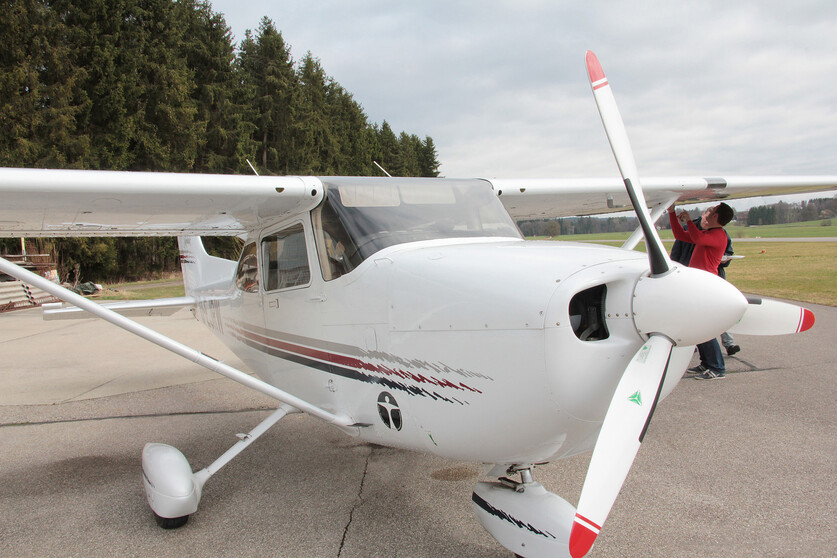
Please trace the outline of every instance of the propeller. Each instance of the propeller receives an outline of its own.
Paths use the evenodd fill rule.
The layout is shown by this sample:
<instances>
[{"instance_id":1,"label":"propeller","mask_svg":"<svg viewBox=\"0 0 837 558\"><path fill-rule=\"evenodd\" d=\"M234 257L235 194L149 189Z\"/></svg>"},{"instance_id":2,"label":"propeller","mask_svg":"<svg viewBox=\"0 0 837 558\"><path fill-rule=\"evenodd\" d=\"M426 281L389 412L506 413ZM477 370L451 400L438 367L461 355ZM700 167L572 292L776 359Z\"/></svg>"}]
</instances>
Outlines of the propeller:
<instances>
[{"instance_id":1,"label":"propeller","mask_svg":"<svg viewBox=\"0 0 837 558\"><path fill-rule=\"evenodd\" d=\"M746 299L734 286L717 276L704 271L672 264L649 215L627 133L607 79L595 54L588 50L586 57L588 76L602 121L615 158L642 230L648 253L650 273L639 278L633 294L632 309L637 330L648 339L629 362L617 386L604 419L591 459L570 533L569 550L572 558L580 558L589 552L620 491L646 432L664 384L673 347L694 345L715 337L724 331L746 334L771 335L804 331L814 324L814 316L809 310L790 304L754 298Z\"/></svg>"},{"instance_id":2,"label":"propeller","mask_svg":"<svg viewBox=\"0 0 837 558\"><path fill-rule=\"evenodd\" d=\"M671 263L650 217L627 133L610 86L599 61L593 51L586 51L586 61L588 76L602 121L612 150L632 204L644 235L652 275L660 275L667 272Z\"/></svg>"},{"instance_id":3,"label":"propeller","mask_svg":"<svg viewBox=\"0 0 837 558\"><path fill-rule=\"evenodd\" d=\"M607 79L595 54L588 50L586 57L588 75L603 125L644 236L649 260L650 274L639 279L632 301L636 327L649 338L633 357L622 375L607 411L594 449L570 534L569 550L572 558L580 558L588 553L609 513L634 460L658 401L674 345L695 344L714 337L740 320L748 306L742 294L726 281L705 272L672 264L650 218L626 130Z\"/></svg>"},{"instance_id":4,"label":"propeller","mask_svg":"<svg viewBox=\"0 0 837 558\"><path fill-rule=\"evenodd\" d=\"M673 344L666 336L652 335L633 357L626 369L617 387L598 437L582 491L570 536L569 548L572 558L580 558L590 550L622 486L640 446L657 403L664 381Z\"/></svg>"},{"instance_id":5,"label":"propeller","mask_svg":"<svg viewBox=\"0 0 837 558\"><path fill-rule=\"evenodd\" d=\"M805 308L787 303L755 297L747 297L748 304L747 311L738 323L728 330L731 333L749 335L780 335L798 333L807 330L814 326L815 318L813 312Z\"/></svg>"}]
</instances>

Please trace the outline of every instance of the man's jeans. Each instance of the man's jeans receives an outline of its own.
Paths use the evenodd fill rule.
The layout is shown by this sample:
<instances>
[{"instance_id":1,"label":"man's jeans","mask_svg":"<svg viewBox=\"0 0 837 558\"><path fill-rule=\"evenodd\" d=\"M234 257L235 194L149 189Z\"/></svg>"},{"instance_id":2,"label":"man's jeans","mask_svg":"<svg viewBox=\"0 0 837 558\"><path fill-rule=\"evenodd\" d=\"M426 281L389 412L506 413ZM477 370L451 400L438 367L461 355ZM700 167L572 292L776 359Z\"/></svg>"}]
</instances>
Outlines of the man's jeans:
<instances>
[{"instance_id":1,"label":"man's jeans","mask_svg":"<svg viewBox=\"0 0 837 558\"><path fill-rule=\"evenodd\" d=\"M714 338L707 342L696 345L700 356L701 364L721 375L725 375L725 365L720 346L716 338Z\"/></svg>"}]
</instances>

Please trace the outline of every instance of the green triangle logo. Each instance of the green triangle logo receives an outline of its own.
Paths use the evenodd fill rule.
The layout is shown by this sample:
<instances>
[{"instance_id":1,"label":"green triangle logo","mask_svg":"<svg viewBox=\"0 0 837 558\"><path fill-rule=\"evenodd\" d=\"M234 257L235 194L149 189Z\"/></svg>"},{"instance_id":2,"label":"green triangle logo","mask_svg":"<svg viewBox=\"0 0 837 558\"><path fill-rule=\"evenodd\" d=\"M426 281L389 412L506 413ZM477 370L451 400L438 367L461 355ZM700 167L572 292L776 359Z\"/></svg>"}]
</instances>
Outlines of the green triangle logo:
<instances>
[{"instance_id":1,"label":"green triangle logo","mask_svg":"<svg viewBox=\"0 0 837 558\"><path fill-rule=\"evenodd\" d=\"M628 399L629 401L634 403L638 405L638 406L642 406L642 400L640 391L636 391L636 392L629 396Z\"/></svg>"}]
</instances>

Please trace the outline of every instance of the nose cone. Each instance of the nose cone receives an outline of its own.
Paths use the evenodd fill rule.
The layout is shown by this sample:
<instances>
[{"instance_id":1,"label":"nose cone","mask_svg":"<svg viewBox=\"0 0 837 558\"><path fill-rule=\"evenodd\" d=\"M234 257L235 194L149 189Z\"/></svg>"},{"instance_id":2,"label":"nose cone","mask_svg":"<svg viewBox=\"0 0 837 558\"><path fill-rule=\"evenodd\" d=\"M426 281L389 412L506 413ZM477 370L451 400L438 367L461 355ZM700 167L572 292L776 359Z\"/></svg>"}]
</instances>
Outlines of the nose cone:
<instances>
[{"instance_id":1,"label":"nose cone","mask_svg":"<svg viewBox=\"0 0 837 558\"><path fill-rule=\"evenodd\" d=\"M643 334L660 333L670 338L678 345L693 345L707 341L721 334L739 321L747 309L747 300L734 286L719 277L704 271L675 265L668 274L661 277L641 277L634 291L633 308L634 321L638 331Z\"/></svg>"}]
</instances>

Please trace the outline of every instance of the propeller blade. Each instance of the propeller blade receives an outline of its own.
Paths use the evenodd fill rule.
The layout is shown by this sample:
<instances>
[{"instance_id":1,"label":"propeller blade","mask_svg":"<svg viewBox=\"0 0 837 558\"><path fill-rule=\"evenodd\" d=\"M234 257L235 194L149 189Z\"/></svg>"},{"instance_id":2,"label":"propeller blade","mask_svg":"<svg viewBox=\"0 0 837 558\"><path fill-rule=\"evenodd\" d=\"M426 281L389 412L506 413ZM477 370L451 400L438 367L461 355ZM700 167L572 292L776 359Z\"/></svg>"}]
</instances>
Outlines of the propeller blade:
<instances>
[{"instance_id":1,"label":"propeller blade","mask_svg":"<svg viewBox=\"0 0 837 558\"><path fill-rule=\"evenodd\" d=\"M579 558L587 554L608 515L634 460L656 406L665 377L673 345L667 337L653 334L634 356L628 365L614 393L595 446L581 494L570 536L569 548L572 558Z\"/></svg>"},{"instance_id":2,"label":"propeller blade","mask_svg":"<svg viewBox=\"0 0 837 558\"><path fill-rule=\"evenodd\" d=\"M738 323L728 330L731 333L749 335L780 335L797 333L808 330L814 325L815 317L812 311L796 305L782 302L754 297L747 297L748 304L745 313Z\"/></svg>"},{"instance_id":3,"label":"propeller blade","mask_svg":"<svg viewBox=\"0 0 837 558\"><path fill-rule=\"evenodd\" d=\"M650 218L632 151L626 130L607 79L595 54L591 51L586 51L587 72L603 125L622 177L644 235L652 275L659 275L668 272L670 261Z\"/></svg>"}]
</instances>

